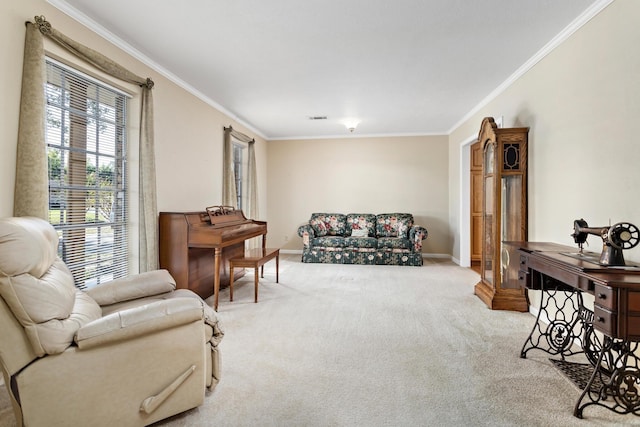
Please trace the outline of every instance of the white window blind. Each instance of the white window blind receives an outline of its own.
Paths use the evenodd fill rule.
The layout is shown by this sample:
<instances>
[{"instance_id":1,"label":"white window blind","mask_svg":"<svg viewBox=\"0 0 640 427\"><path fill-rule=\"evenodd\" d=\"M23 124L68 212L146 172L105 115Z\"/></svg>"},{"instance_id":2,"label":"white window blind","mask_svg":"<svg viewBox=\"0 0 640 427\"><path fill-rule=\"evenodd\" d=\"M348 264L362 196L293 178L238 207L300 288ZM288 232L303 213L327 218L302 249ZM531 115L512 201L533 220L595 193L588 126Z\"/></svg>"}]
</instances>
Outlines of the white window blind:
<instances>
[{"instance_id":1,"label":"white window blind","mask_svg":"<svg viewBox=\"0 0 640 427\"><path fill-rule=\"evenodd\" d=\"M127 228L128 221L126 159L126 118L127 98L125 94L54 61L47 59L46 114L46 139L48 154L49 194L49 220L57 230L60 237L59 254L72 272L77 287L84 289L128 275L127 251L128 247Z\"/></svg>"},{"instance_id":2,"label":"white window blind","mask_svg":"<svg viewBox=\"0 0 640 427\"><path fill-rule=\"evenodd\" d=\"M244 155L244 148L241 144L233 143L233 164L234 178L236 190L237 204L237 209L243 210L244 188L244 162L245 164Z\"/></svg>"}]
</instances>

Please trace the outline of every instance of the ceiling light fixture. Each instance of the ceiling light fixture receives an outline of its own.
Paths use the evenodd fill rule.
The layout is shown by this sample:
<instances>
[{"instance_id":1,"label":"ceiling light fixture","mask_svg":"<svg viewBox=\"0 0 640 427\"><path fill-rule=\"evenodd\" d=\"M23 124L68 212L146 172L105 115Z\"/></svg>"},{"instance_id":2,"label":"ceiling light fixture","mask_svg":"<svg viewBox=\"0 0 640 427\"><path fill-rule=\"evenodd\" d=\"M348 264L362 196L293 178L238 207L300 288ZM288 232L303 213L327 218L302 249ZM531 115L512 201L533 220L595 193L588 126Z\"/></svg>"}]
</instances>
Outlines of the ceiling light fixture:
<instances>
[{"instance_id":1,"label":"ceiling light fixture","mask_svg":"<svg viewBox=\"0 0 640 427\"><path fill-rule=\"evenodd\" d=\"M359 123L360 122L356 119L348 119L343 122L349 132L353 133Z\"/></svg>"}]
</instances>

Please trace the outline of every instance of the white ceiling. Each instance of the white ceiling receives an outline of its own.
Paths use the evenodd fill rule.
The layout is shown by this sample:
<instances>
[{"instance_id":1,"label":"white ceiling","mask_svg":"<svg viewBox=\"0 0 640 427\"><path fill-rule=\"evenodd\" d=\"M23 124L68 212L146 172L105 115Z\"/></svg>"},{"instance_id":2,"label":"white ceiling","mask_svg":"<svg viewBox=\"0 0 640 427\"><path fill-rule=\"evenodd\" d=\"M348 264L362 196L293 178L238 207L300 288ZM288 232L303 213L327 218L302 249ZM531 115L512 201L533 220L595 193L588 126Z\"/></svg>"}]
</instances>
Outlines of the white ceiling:
<instances>
[{"instance_id":1,"label":"white ceiling","mask_svg":"<svg viewBox=\"0 0 640 427\"><path fill-rule=\"evenodd\" d=\"M353 118L360 122L353 135L412 135L447 134L465 117L544 53L561 37L566 37L607 2L602 0L186 0L48 0L55 6L96 31L157 70L267 139L347 136L344 119ZM309 116L328 116L327 120L311 121Z\"/></svg>"}]
</instances>

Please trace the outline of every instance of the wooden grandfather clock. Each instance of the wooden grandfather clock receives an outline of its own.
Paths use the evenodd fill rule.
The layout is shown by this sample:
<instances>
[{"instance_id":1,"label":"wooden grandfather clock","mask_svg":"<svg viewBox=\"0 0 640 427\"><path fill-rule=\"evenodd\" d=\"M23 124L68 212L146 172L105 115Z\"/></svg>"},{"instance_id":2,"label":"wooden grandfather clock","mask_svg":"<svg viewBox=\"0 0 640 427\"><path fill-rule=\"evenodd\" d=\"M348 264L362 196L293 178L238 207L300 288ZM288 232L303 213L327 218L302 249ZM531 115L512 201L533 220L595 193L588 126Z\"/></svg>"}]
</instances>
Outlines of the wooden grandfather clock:
<instances>
[{"instance_id":1,"label":"wooden grandfather clock","mask_svg":"<svg viewBox=\"0 0 640 427\"><path fill-rule=\"evenodd\" d=\"M481 279L474 289L475 293L489 308L499 310L528 311L528 303L525 289L518 283L518 270L516 257L503 242L527 240L527 158L528 128L498 128L492 117L483 118L478 140L482 144L483 160L483 195L482 232L483 240L481 262Z\"/></svg>"}]
</instances>

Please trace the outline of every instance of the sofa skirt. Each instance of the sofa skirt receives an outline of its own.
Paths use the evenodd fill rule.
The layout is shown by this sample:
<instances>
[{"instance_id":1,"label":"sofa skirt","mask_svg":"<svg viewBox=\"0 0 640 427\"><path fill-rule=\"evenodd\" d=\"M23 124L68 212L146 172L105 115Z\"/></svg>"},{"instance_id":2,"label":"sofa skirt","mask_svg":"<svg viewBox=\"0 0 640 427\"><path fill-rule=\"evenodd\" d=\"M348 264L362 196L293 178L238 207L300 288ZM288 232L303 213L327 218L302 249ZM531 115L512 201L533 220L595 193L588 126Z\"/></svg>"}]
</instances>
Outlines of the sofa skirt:
<instances>
[{"instance_id":1,"label":"sofa skirt","mask_svg":"<svg viewBox=\"0 0 640 427\"><path fill-rule=\"evenodd\" d=\"M383 251L373 251L351 250L344 248L314 248L314 249L302 251L302 262L309 263L353 264L368 265L388 265L411 266L423 266L422 253Z\"/></svg>"}]
</instances>

